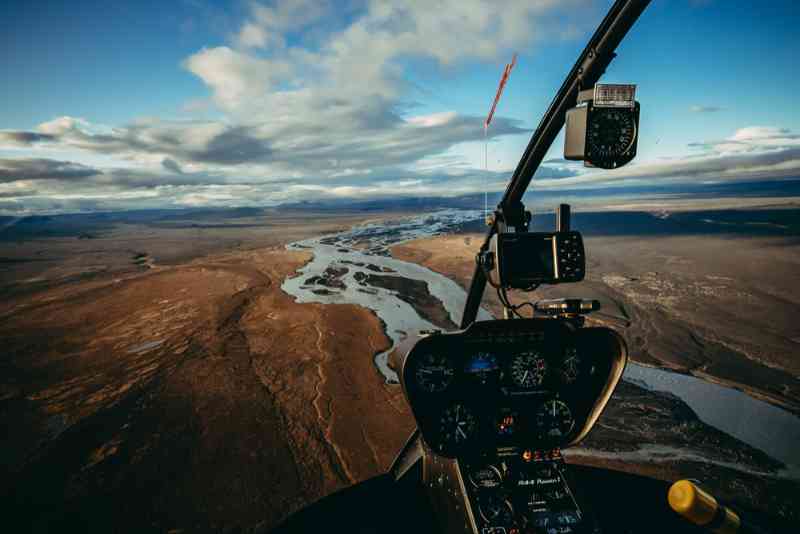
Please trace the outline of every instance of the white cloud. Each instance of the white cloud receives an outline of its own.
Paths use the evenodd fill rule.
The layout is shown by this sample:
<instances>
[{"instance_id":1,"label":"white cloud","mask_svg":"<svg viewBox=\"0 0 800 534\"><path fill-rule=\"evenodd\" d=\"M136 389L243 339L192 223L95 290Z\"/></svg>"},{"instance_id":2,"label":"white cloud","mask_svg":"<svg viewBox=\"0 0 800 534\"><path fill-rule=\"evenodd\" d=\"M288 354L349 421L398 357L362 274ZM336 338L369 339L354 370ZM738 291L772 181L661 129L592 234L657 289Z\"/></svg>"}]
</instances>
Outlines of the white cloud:
<instances>
[{"instance_id":1,"label":"white cloud","mask_svg":"<svg viewBox=\"0 0 800 534\"><path fill-rule=\"evenodd\" d=\"M247 18L230 33L230 42L201 49L184 60L182 67L206 84L210 96L186 102L185 113L207 113L213 105L216 119L171 120L148 117L116 127L95 124L81 118L65 116L41 124L33 131L0 131L0 146L43 156L0 161L0 197L9 201L44 206L46 197L70 207L82 195L108 207L146 199L149 205L253 205L308 198L362 198L400 195L447 196L503 189L509 173L485 173L459 155L459 147L483 140L482 117L453 112L445 106L437 112L414 113L407 69L417 58L438 66L497 59L514 49L532 50L542 41L572 37L590 0L510 0L504 3L470 0L328 2L305 0L250 5ZM536 179L540 187L577 187L637 180L734 178L796 172L798 136L784 129L752 125L734 132L728 138L696 144L697 154L678 160L636 163L612 173L590 171L566 162L550 162L540 169ZM498 115L489 133L491 138L529 133L519 122ZM694 106L695 112L711 112L714 106Z\"/></svg>"},{"instance_id":2,"label":"white cloud","mask_svg":"<svg viewBox=\"0 0 800 534\"><path fill-rule=\"evenodd\" d=\"M241 29L237 37L238 44L245 48L264 48L267 44L267 34L264 28L252 23L246 23Z\"/></svg>"},{"instance_id":3,"label":"white cloud","mask_svg":"<svg viewBox=\"0 0 800 534\"><path fill-rule=\"evenodd\" d=\"M667 181L697 182L701 180L715 179L735 180L788 177L800 175L800 135L788 129L768 126L750 126L737 129L730 137L720 140L689 144L700 152L686 157L635 163L613 171L586 170L578 176L552 180L537 180L538 187L564 188L574 186L578 187L610 185L623 182L636 183L657 183Z\"/></svg>"},{"instance_id":4,"label":"white cloud","mask_svg":"<svg viewBox=\"0 0 800 534\"><path fill-rule=\"evenodd\" d=\"M698 113L715 113L723 110L723 108L717 106L699 105L694 105L689 108L691 112Z\"/></svg>"},{"instance_id":5,"label":"white cloud","mask_svg":"<svg viewBox=\"0 0 800 534\"><path fill-rule=\"evenodd\" d=\"M114 157L113 166L94 167L90 185L115 194L125 190L157 189L161 197L178 198L174 188L198 188L180 193L193 202L201 202L203 189L253 184L258 192L235 189L237 195L259 194L262 201L290 197L289 186L318 185L328 194L431 193L448 183L447 193L469 190L468 179L452 174L453 160L437 168L436 162L451 160L453 147L482 138L482 118L448 111L409 116L408 83L401 63L416 57L444 64L496 58L501 53L550 37L560 37L549 17L562 16L571 6L556 0L513 0L502 5L476 0L394 3L381 0L342 2L303 0L291 2L251 3L248 16L230 36L229 44L204 48L186 58L182 66L206 84L211 98L188 102L184 112L206 112L209 100L225 118L213 120L170 120L150 118L111 128L74 117L60 117L39 125L34 132L1 132L0 143L79 158ZM498 116L490 137L528 133L515 120ZM55 179L42 193L63 194L63 180ZM391 184L420 175L420 180L395 189ZM567 4L586 4L589 0L571 1ZM71 191L83 191L74 184Z\"/></svg>"},{"instance_id":6,"label":"white cloud","mask_svg":"<svg viewBox=\"0 0 800 534\"><path fill-rule=\"evenodd\" d=\"M291 70L287 62L274 60L270 61L262 59L223 46L209 49L204 49L187 58L184 65L187 69L205 82L214 91L214 99L221 108L230 111L236 111L254 102L260 102L264 95L271 91L275 81L288 75Z\"/></svg>"}]
</instances>

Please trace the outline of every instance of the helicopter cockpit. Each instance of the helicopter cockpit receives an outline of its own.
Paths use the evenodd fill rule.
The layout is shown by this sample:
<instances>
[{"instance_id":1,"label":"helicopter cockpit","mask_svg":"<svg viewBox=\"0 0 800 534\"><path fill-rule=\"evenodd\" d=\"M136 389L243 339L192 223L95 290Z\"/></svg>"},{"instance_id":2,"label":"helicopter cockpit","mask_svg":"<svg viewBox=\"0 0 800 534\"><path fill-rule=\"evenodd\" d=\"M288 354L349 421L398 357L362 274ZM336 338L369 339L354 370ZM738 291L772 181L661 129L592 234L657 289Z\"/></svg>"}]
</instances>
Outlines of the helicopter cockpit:
<instances>
[{"instance_id":1,"label":"helicopter cockpit","mask_svg":"<svg viewBox=\"0 0 800 534\"><path fill-rule=\"evenodd\" d=\"M442 458L433 461L424 476L435 486L440 478L454 477L460 490L440 505L464 511L466 519L477 532L519 529L527 525L544 528L552 526L566 533L582 522L582 512L562 474L563 463L559 450L583 438L594 424L622 374L627 357L624 341L614 331L602 328L576 328L570 321L555 319L480 322L455 334L432 334L420 341L403 361L401 381L422 435L423 446Z\"/></svg>"},{"instance_id":2,"label":"helicopter cockpit","mask_svg":"<svg viewBox=\"0 0 800 534\"><path fill-rule=\"evenodd\" d=\"M475 270L458 332L427 332L406 354L397 354L393 363L417 426L386 475L343 491L290 518L278 532L296 532L335 528L352 532L439 532L480 534L640 532L766 532L775 526L754 511L724 507L695 482L683 480L675 484L603 468L568 464L562 451L580 442L597 422L622 375L628 359L626 342L614 329L585 325L585 316L599 308L597 301L572 298L531 303L532 315L524 318L505 296L506 289L530 291L542 284L575 283L584 279L587 257L580 234L570 227L570 206L560 205L554 232L529 232L530 217L521 199L551 144L566 124L564 158L584 161L586 165L615 170L635 157L640 109L633 85L605 85L597 83L615 54L614 50L647 6L648 0L617 0L600 25L559 90L533 136L493 216L487 220L489 231L477 254ZM496 289L507 314L503 320L475 321L487 283Z\"/></svg>"}]
</instances>

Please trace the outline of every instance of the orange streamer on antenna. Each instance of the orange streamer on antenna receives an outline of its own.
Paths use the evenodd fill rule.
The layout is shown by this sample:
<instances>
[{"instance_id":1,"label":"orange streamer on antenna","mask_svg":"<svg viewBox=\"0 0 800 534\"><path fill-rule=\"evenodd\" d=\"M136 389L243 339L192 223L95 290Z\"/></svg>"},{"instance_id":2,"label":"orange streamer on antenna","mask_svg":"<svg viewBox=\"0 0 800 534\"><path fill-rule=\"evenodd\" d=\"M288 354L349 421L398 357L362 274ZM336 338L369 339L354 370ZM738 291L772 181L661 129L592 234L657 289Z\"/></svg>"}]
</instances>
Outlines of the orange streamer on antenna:
<instances>
[{"instance_id":1,"label":"orange streamer on antenna","mask_svg":"<svg viewBox=\"0 0 800 534\"><path fill-rule=\"evenodd\" d=\"M487 131L496 109L498 103L508 79L511 72L516 63L517 55L515 52L510 63L506 64L498 86L497 92L488 115L484 123L484 130Z\"/></svg>"}]
</instances>

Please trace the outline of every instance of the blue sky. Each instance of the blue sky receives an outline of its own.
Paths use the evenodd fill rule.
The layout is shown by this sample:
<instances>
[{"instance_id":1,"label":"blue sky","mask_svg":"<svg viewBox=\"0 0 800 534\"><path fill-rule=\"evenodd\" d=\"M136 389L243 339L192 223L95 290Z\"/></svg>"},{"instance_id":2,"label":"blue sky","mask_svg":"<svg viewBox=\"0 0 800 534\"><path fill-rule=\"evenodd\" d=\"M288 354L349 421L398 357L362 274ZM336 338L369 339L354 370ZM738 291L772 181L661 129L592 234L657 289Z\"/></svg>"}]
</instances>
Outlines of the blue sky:
<instances>
[{"instance_id":1,"label":"blue sky","mask_svg":"<svg viewBox=\"0 0 800 534\"><path fill-rule=\"evenodd\" d=\"M258 205L305 199L454 195L502 188L554 92L611 2L585 0L484 2L480 0L445 0L435 3L370 1L210 2L187 0L164 7L161 3L13 2L4 6L0 51L5 73L0 96L0 213L24 213L125 208L212 205ZM603 82L637 83L642 112L639 155L633 164L614 172L594 172L560 160L561 140L557 141L535 187L567 189L635 184L781 178L800 175L800 112L795 102L800 90L795 54L799 47L800 6L790 1L654 0L620 48ZM502 68L516 50L520 55L490 131L490 173L483 171L482 120L489 108Z\"/></svg>"}]
</instances>

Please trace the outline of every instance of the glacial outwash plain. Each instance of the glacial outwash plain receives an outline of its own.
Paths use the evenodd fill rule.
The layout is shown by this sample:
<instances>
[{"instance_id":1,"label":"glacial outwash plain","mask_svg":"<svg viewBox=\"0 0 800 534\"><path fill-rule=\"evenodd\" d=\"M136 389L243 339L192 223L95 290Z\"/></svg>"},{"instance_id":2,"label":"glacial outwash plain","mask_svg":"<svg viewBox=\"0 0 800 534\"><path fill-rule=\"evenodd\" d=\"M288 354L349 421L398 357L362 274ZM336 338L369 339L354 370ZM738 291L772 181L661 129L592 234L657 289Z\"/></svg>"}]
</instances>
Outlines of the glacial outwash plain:
<instances>
[{"instance_id":1,"label":"glacial outwash plain","mask_svg":"<svg viewBox=\"0 0 800 534\"><path fill-rule=\"evenodd\" d=\"M420 330L455 328L484 229L480 210L314 210L308 209L187 210L0 219L0 480L4 517L33 531L266 531L300 508L349 485L384 472L413 429L413 420L385 358ZM628 341L632 363L607 409L585 442L566 452L569 461L629 471L669 480L685 476L701 479L725 497L798 521L795 499L800 491L800 358L800 205L788 200L766 203L755 200L722 208L699 205L608 206L576 211L573 226L585 234L589 263L586 283L537 290L535 298L574 296L599 299L604 307L588 321L618 329ZM497 299L487 290L482 318L500 315ZM534 214L535 229L552 229L552 215Z\"/></svg>"}]
</instances>

